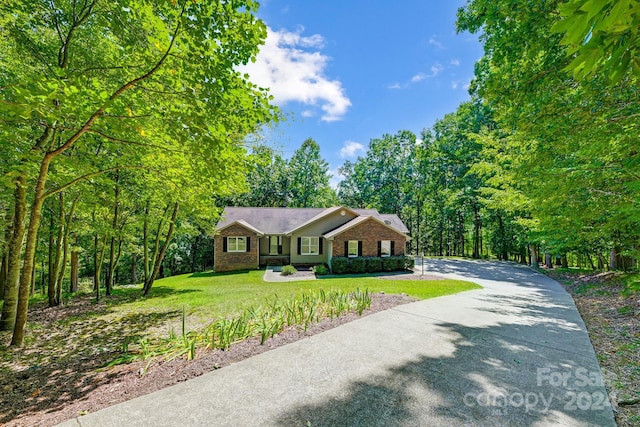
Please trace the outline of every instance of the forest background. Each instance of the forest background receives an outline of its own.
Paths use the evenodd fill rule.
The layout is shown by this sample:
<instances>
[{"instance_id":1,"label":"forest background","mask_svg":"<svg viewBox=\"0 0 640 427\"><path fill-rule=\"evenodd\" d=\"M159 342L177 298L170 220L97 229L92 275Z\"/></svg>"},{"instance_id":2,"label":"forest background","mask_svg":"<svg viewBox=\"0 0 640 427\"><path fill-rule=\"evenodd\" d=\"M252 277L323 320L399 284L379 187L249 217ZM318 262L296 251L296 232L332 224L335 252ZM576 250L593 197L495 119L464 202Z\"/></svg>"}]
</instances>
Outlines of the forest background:
<instances>
[{"instance_id":1,"label":"forest background","mask_svg":"<svg viewBox=\"0 0 640 427\"><path fill-rule=\"evenodd\" d=\"M46 292L50 306L60 305L66 292L77 292L81 278L90 278L97 300L118 284L140 283L142 292L149 294L155 278L212 268L212 233L224 205L255 206L324 207L337 204L398 214L411 230L411 254L509 259L524 263L616 269L634 269L638 252L640 170L638 144L640 59L637 55L640 4L636 1L536 1L521 5L506 1L472 0L458 12L458 31L478 32L486 54L478 61L470 91L472 99L419 134L397 129L371 140L365 155L339 168L343 179L335 189L329 185L329 168L312 136L287 160L260 133L264 126L282 119L267 90L256 86L235 69L256 57L267 29L255 16L258 5L252 1L226 2L115 0L108 3L97 0L24 1L10 0L0 5L0 296L3 301L0 329L13 331L12 345L22 345L30 294Z\"/></svg>"}]
</instances>

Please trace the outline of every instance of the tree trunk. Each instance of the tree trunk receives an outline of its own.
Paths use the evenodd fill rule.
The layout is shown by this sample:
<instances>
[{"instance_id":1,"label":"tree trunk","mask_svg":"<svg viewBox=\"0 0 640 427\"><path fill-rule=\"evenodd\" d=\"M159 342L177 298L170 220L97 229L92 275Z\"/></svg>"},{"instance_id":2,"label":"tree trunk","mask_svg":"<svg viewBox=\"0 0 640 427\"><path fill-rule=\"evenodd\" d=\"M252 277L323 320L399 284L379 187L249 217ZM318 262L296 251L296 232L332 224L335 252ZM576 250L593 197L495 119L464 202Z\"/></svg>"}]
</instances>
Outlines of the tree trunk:
<instances>
[{"instance_id":1,"label":"tree trunk","mask_svg":"<svg viewBox=\"0 0 640 427\"><path fill-rule=\"evenodd\" d=\"M97 233L94 237L94 289L96 292L96 302L100 301L99 300L100 290L100 279L104 258L105 253L107 236L105 235L103 239L101 245Z\"/></svg>"},{"instance_id":2,"label":"tree trunk","mask_svg":"<svg viewBox=\"0 0 640 427\"><path fill-rule=\"evenodd\" d=\"M64 224L64 232L62 242L62 260L59 269L58 277L57 282L57 299L59 305L62 301L62 287L66 270L66 266L68 261L69 237L73 216L76 208L79 197L79 194L73 201L71 207Z\"/></svg>"},{"instance_id":3,"label":"tree trunk","mask_svg":"<svg viewBox=\"0 0 640 427\"><path fill-rule=\"evenodd\" d=\"M539 264L537 256L536 245L531 243L530 248L531 267L538 268L539 266Z\"/></svg>"},{"instance_id":4,"label":"tree trunk","mask_svg":"<svg viewBox=\"0 0 640 427\"><path fill-rule=\"evenodd\" d=\"M20 267L21 261L20 257L25 233L26 211L26 175L20 175L16 181L16 187L14 193L14 209L12 230L7 251L7 273L4 292L4 300L2 312L0 319L0 330L5 331L9 331L13 330L15 326L18 307L19 290L20 282Z\"/></svg>"},{"instance_id":5,"label":"tree trunk","mask_svg":"<svg viewBox=\"0 0 640 427\"><path fill-rule=\"evenodd\" d=\"M29 226L27 233L23 267L20 282L16 323L11 343L11 345L22 346L23 342L28 312L29 293L37 243L37 235L40 224L43 204L45 200L45 188L49 167L51 162L54 157L54 153L47 153L44 157L41 164L30 215Z\"/></svg>"},{"instance_id":6,"label":"tree trunk","mask_svg":"<svg viewBox=\"0 0 640 427\"><path fill-rule=\"evenodd\" d=\"M480 247L481 239L480 241L481 220L478 207L474 202L473 208L474 214L474 232L473 251L472 256L474 259L478 259L481 257L480 252Z\"/></svg>"},{"instance_id":7,"label":"tree trunk","mask_svg":"<svg viewBox=\"0 0 640 427\"><path fill-rule=\"evenodd\" d=\"M4 299L5 284L7 280L8 258L8 246L1 258L0 263L0 300Z\"/></svg>"},{"instance_id":8,"label":"tree trunk","mask_svg":"<svg viewBox=\"0 0 640 427\"><path fill-rule=\"evenodd\" d=\"M70 281L70 293L74 293L78 291L79 279L79 259L78 252L74 250L71 252Z\"/></svg>"},{"instance_id":9,"label":"tree trunk","mask_svg":"<svg viewBox=\"0 0 640 427\"><path fill-rule=\"evenodd\" d=\"M164 259L164 256L169 245L172 237L179 208L179 204L176 202L174 205L171 217L169 224L169 228L164 242L161 249L157 254L154 261L154 266L153 271L148 280L145 282L143 292L145 296L147 296L158 273ZM157 231L160 233L160 230Z\"/></svg>"},{"instance_id":10,"label":"tree trunk","mask_svg":"<svg viewBox=\"0 0 640 427\"><path fill-rule=\"evenodd\" d=\"M617 270L619 269L618 260L618 254L619 250L618 248L614 246L611 250L610 252L609 269L613 271Z\"/></svg>"},{"instance_id":11,"label":"tree trunk","mask_svg":"<svg viewBox=\"0 0 640 427\"><path fill-rule=\"evenodd\" d=\"M35 261L33 265L32 271L31 278L32 276L31 283L30 294L32 297L35 293L36 285L36 278L35 276L37 264Z\"/></svg>"},{"instance_id":12,"label":"tree trunk","mask_svg":"<svg viewBox=\"0 0 640 427\"><path fill-rule=\"evenodd\" d=\"M64 229L64 220L65 216L64 207L64 193L60 193L59 198L59 206L58 233L55 242L55 256L51 263L52 243L53 227L54 223L52 214L51 218L50 241L49 255L50 253L49 278L49 287L48 291L49 303L49 308L60 304L60 298L61 294L58 288L62 285L58 281L58 270L59 272L62 256L62 249Z\"/></svg>"},{"instance_id":13,"label":"tree trunk","mask_svg":"<svg viewBox=\"0 0 640 427\"><path fill-rule=\"evenodd\" d=\"M4 238L5 246L2 252L2 257L0 263L0 300L4 300L4 293L7 280L8 272L9 249L11 238L12 233L13 215L13 211L7 207L6 211L5 222L5 240Z\"/></svg>"},{"instance_id":14,"label":"tree trunk","mask_svg":"<svg viewBox=\"0 0 640 427\"><path fill-rule=\"evenodd\" d=\"M553 266L552 257L549 253L545 253L545 266L549 269L553 269Z\"/></svg>"},{"instance_id":15,"label":"tree trunk","mask_svg":"<svg viewBox=\"0 0 640 427\"><path fill-rule=\"evenodd\" d=\"M115 236L119 219L119 200L120 188L119 184L120 178L120 173L119 169L116 169L114 195L114 203L112 225L112 232L114 233L111 237L110 243L109 260L109 267L107 271L107 278L105 282L106 291L106 295L111 295L111 293L113 286L115 267L115 254L116 236Z\"/></svg>"},{"instance_id":16,"label":"tree trunk","mask_svg":"<svg viewBox=\"0 0 640 427\"><path fill-rule=\"evenodd\" d=\"M149 267L149 240L148 231L149 201L147 201L144 212L143 227L143 265L144 281L145 285L149 279L150 274Z\"/></svg>"},{"instance_id":17,"label":"tree trunk","mask_svg":"<svg viewBox=\"0 0 640 427\"><path fill-rule=\"evenodd\" d=\"M131 257L132 267L131 273L132 277L132 283L135 284L137 283L137 258L136 253L132 253Z\"/></svg>"},{"instance_id":18,"label":"tree trunk","mask_svg":"<svg viewBox=\"0 0 640 427\"><path fill-rule=\"evenodd\" d=\"M560 260L560 264L562 267L563 268L568 268L568 261L566 253L565 255L561 256Z\"/></svg>"}]
</instances>

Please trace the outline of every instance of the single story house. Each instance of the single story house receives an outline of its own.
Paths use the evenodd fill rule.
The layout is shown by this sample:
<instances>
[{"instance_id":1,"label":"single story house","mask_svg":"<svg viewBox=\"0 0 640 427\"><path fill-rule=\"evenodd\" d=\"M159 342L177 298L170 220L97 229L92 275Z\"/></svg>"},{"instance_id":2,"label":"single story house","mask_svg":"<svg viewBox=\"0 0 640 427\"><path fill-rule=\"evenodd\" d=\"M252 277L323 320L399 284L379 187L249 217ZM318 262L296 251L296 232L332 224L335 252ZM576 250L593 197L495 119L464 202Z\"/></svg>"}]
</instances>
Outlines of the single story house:
<instances>
[{"instance_id":1,"label":"single story house","mask_svg":"<svg viewBox=\"0 0 640 427\"><path fill-rule=\"evenodd\" d=\"M362 256L392 256L405 254L406 243L409 239L407 228L396 214L380 214L376 209L352 209L341 206L328 208L282 208L226 207L221 220L216 226L214 260L215 270L219 272L246 269L253 269L268 265L315 265L324 263L330 265L332 257L339 256L353 257Z\"/></svg>"}]
</instances>

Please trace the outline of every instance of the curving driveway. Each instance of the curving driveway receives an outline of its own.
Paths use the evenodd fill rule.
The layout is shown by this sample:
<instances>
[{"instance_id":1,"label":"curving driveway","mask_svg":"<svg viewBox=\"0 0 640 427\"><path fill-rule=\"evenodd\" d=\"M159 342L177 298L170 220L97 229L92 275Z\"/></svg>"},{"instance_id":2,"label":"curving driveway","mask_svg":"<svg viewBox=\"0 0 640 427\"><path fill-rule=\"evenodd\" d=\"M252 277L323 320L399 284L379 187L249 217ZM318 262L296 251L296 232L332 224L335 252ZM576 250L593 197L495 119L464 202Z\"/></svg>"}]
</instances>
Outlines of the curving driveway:
<instances>
[{"instance_id":1,"label":"curving driveway","mask_svg":"<svg viewBox=\"0 0 640 427\"><path fill-rule=\"evenodd\" d=\"M526 426L616 426L595 355L582 321L571 298L558 283L528 268L516 264L461 260L426 259L425 272L478 282L484 289L404 305L360 319L329 331L265 353L176 386L64 423L70 426L118 425L157 426L253 425L278 426L501 426L505 425Z\"/></svg>"}]
</instances>

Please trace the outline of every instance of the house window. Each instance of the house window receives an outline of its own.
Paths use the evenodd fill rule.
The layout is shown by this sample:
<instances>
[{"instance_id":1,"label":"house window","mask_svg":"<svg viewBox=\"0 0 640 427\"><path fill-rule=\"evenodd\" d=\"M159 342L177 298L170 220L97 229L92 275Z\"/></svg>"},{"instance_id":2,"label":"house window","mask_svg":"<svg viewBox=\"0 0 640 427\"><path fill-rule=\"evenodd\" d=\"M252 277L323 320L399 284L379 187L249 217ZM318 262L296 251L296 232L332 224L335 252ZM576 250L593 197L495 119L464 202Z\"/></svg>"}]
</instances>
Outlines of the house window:
<instances>
[{"instance_id":1,"label":"house window","mask_svg":"<svg viewBox=\"0 0 640 427\"><path fill-rule=\"evenodd\" d=\"M301 237L300 243L301 245L300 251L301 255L319 255L319 237Z\"/></svg>"},{"instance_id":2,"label":"house window","mask_svg":"<svg viewBox=\"0 0 640 427\"><path fill-rule=\"evenodd\" d=\"M246 252L246 237L227 237L227 251L230 252Z\"/></svg>"},{"instance_id":3,"label":"house window","mask_svg":"<svg viewBox=\"0 0 640 427\"><path fill-rule=\"evenodd\" d=\"M391 241L389 240L384 240L380 241L380 256L383 257L389 257L391 254Z\"/></svg>"},{"instance_id":4,"label":"house window","mask_svg":"<svg viewBox=\"0 0 640 427\"><path fill-rule=\"evenodd\" d=\"M276 255L281 253L282 252L281 248L282 244L282 236L270 236L269 241L269 254L272 255Z\"/></svg>"},{"instance_id":5,"label":"house window","mask_svg":"<svg viewBox=\"0 0 640 427\"><path fill-rule=\"evenodd\" d=\"M359 255L359 242L356 240L349 240L348 243L348 257L358 257Z\"/></svg>"}]
</instances>

